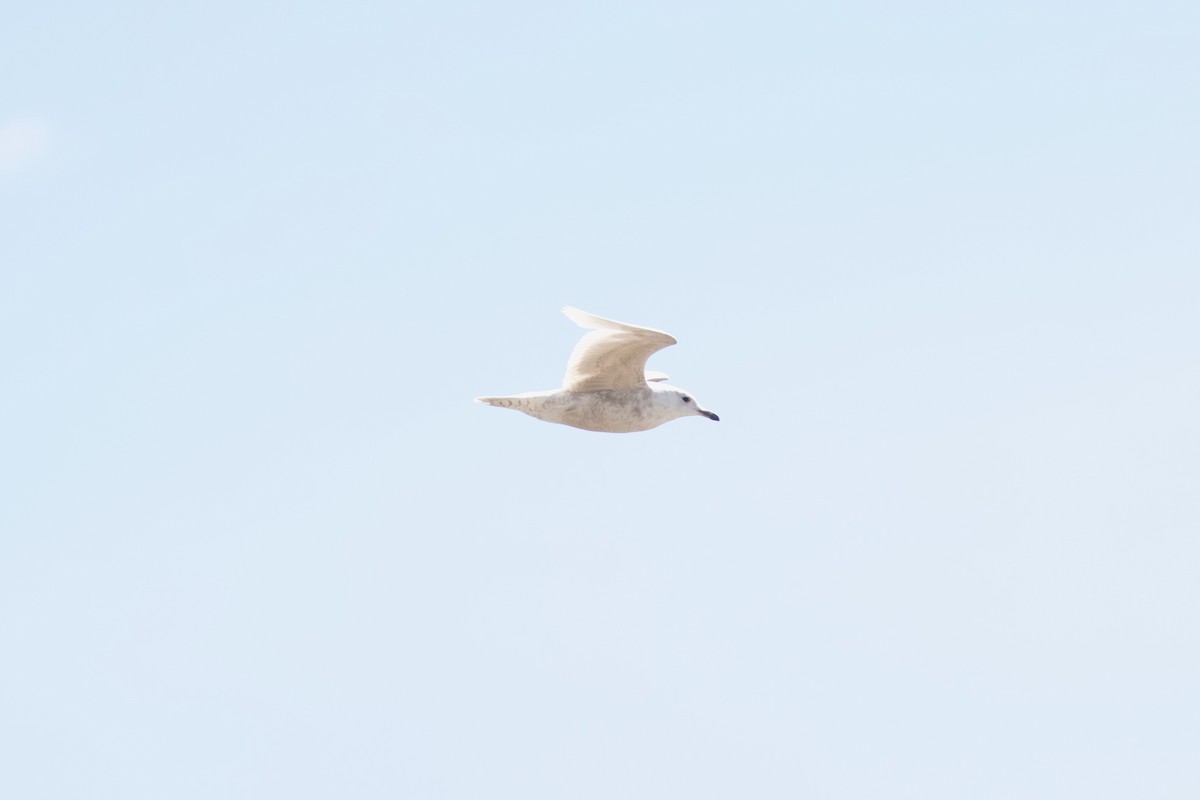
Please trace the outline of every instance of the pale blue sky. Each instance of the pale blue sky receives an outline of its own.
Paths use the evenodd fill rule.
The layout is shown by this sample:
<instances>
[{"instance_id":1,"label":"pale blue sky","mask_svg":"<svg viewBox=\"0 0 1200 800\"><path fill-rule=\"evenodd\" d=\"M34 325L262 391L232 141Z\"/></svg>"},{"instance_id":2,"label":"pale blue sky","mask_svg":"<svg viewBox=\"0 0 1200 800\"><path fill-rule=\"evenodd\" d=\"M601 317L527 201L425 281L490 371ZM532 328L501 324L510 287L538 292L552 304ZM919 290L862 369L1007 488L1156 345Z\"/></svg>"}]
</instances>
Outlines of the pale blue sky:
<instances>
[{"instance_id":1,"label":"pale blue sky","mask_svg":"<svg viewBox=\"0 0 1200 800\"><path fill-rule=\"evenodd\" d=\"M921 798L1200 797L1200 422L1200 5L1144 2L308 4L63 2L7 8L0 35L0 481L0 796L16 798ZM472 397L555 387L579 331L557 311L563 304L673 332L681 342L651 360L720 415L626 436L586 433L472 403Z\"/></svg>"}]
</instances>

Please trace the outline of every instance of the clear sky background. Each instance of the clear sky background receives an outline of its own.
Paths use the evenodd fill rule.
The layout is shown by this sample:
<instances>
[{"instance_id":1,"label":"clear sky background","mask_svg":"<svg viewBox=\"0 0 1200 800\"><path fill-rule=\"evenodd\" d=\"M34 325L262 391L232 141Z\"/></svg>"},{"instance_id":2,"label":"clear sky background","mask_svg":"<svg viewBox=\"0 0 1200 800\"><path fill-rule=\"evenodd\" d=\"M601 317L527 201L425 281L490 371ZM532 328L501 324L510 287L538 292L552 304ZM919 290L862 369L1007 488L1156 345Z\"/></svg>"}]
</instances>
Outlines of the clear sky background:
<instances>
[{"instance_id":1,"label":"clear sky background","mask_svg":"<svg viewBox=\"0 0 1200 800\"><path fill-rule=\"evenodd\" d=\"M5 9L0 42L0 796L15 798L955 798L1200 797L1200 7L1195 2L503 3L206 3L23 3ZM472 403L473 396L555 388L580 331L558 312L563 304L672 332L681 342L650 361L723 419L690 418L632 436L587 433Z\"/></svg>"}]
</instances>

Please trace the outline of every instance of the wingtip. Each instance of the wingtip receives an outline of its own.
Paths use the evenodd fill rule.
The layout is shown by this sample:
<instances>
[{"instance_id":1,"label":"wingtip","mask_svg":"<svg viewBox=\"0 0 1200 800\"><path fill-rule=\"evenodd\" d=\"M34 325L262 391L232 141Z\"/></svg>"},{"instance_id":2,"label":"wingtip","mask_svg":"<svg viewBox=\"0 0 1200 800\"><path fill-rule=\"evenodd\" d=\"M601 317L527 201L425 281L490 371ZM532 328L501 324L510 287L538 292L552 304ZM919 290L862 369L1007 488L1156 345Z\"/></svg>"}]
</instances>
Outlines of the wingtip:
<instances>
[{"instance_id":1,"label":"wingtip","mask_svg":"<svg viewBox=\"0 0 1200 800\"><path fill-rule=\"evenodd\" d=\"M677 343L675 339L664 331L602 317L571 306L563 306L562 311L568 318L582 328L593 330L610 330L643 333L647 332L660 335L669 338L672 344Z\"/></svg>"},{"instance_id":2,"label":"wingtip","mask_svg":"<svg viewBox=\"0 0 1200 800\"><path fill-rule=\"evenodd\" d=\"M605 319L584 310L571 306L562 306L562 312L567 318L580 327L587 329L598 330L604 329L611 326L611 321Z\"/></svg>"}]
</instances>

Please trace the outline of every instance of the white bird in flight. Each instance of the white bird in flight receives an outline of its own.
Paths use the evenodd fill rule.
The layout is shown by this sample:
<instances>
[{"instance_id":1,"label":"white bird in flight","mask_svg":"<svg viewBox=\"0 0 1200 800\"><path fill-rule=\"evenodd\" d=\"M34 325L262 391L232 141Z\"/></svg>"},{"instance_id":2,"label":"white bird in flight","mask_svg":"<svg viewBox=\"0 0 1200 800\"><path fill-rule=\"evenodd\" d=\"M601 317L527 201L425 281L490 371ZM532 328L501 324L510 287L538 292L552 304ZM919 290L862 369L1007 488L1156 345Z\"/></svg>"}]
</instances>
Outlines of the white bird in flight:
<instances>
[{"instance_id":1,"label":"white bird in flight","mask_svg":"<svg viewBox=\"0 0 1200 800\"><path fill-rule=\"evenodd\" d=\"M610 320L570 307L562 310L573 322L593 331L584 335L571 354L562 388L509 396L476 397L477 402L517 410L541 420L593 431L622 433L649 430L674 419L687 416L702 416L718 422L718 415L702 408L688 392L665 383L667 374L645 370L647 359L657 351L677 343L675 338L664 332Z\"/></svg>"}]
</instances>

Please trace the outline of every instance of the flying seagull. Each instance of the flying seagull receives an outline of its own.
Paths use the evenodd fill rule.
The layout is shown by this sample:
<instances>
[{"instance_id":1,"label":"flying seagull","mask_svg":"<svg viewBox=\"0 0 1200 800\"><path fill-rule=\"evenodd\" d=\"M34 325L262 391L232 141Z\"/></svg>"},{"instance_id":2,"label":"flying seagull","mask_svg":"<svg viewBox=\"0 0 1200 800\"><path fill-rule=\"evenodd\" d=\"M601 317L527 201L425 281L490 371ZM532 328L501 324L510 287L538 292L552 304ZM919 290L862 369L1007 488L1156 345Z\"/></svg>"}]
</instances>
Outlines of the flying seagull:
<instances>
[{"instance_id":1,"label":"flying seagull","mask_svg":"<svg viewBox=\"0 0 1200 800\"><path fill-rule=\"evenodd\" d=\"M584 335L571 354L562 388L516 395L478 397L477 402L517 410L541 420L593 431L623 433L649 430L674 419L687 416L702 416L717 422L718 415L702 408L688 392L665 383L667 374L645 370L647 359L657 351L677 343L675 338L664 332L606 319L571 307L562 310L576 324L592 331Z\"/></svg>"}]
</instances>

